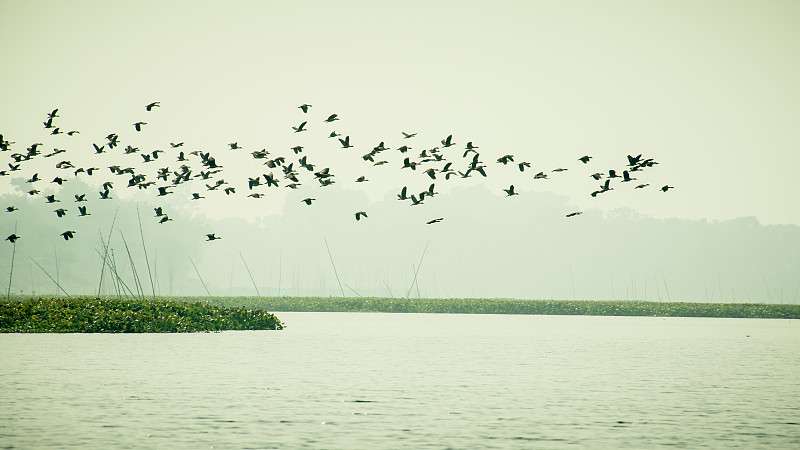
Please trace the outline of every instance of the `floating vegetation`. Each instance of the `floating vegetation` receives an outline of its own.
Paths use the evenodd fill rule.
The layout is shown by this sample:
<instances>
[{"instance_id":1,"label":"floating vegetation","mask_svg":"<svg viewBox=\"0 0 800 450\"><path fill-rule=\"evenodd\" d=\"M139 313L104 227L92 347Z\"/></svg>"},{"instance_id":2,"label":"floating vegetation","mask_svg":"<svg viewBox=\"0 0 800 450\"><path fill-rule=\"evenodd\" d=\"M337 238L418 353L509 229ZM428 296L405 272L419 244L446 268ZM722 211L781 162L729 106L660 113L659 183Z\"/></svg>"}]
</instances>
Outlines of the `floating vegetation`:
<instances>
[{"instance_id":1,"label":"floating vegetation","mask_svg":"<svg viewBox=\"0 0 800 450\"><path fill-rule=\"evenodd\" d=\"M452 299L422 299L361 297L355 298L333 297L223 297L199 298L195 297L194 301L201 300L211 305L231 307L243 307L273 311L329 312L371 312L426 313L489 314L574 315L621 316L702 317L735 318L774 318L795 319L800 318L800 304L726 303L619 301L559 300L481 299L458 298Z\"/></svg>"},{"instance_id":2,"label":"floating vegetation","mask_svg":"<svg viewBox=\"0 0 800 450\"><path fill-rule=\"evenodd\" d=\"M76 332L97 333L161 333L239 330L281 330L284 325L273 315L261 309L253 309L212 306L197 302L187 302L152 300L93 299L85 298L37 298L33 299L16 299L0 301L0 332L47 332L70 333Z\"/></svg>"}]
</instances>

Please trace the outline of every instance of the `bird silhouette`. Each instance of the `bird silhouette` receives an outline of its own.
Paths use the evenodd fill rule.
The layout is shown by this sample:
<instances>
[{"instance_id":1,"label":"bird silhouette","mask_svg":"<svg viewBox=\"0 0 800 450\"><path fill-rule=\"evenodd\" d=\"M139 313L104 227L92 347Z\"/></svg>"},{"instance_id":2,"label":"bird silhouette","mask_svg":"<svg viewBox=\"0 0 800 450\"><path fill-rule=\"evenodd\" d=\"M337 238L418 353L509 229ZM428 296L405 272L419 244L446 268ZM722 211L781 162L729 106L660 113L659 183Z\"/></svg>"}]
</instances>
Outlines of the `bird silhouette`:
<instances>
[{"instance_id":1,"label":"bird silhouette","mask_svg":"<svg viewBox=\"0 0 800 450\"><path fill-rule=\"evenodd\" d=\"M567 218L576 216L581 214L584 213L580 211L578 212L573 212L566 215Z\"/></svg>"},{"instance_id":2,"label":"bird silhouette","mask_svg":"<svg viewBox=\"0 0 800 450\"><path fill-rule=\"evenodd\" d=\"M74 236L76 233L76 231L73 231L69 230L62 233L61 234L64 238L67 241L72 238L74 238Z\"/></svg>"},{"instance_id":3,"label":"bird silhouette","mask_svg":"<svg viewBox=\"0 0 800 450\"><path fill-rule=\"evenodd\" d=\"M339 140L341 144L343 149L350 148L353 146L351 145L350 144L350 137L346 135L345 139L341 139L341 137Z\"/></svg>"},{"instance_id":4,"label":"bird silhouette","mask_svg":"<svg viewBox=\"0 0 800 450\"><path fill-rule=\"evenodd\" d=\"M400 132L403 134L403 138L406 139L414 137L418 134L416 133L412 133Z\"/></svg>"},{"instance_id":5,"label":"bird silhouette","mask_svg":"<svg viewBox=\"0 0 800 450\"><path fill-rule=\"evenodd\" d=\"M51 203L60 202L60 200L55 199L55 195L53 194L49 195L46 195L45 198L47 202L47 203Z\"/></svg>"},{"instance_id":6,"label":"bird silhouette","mask_svg":"<svg viewBox=\"0 0 800 450\"><path fill-rule=\"evenodd\" d=\"M13 212L19 210L19 209L14 206L10 206L6 208L6 211L10 213L11 212Z\"/></svg>"},{"instance_id":7,"label":"bird silhouette","mask_svg":"<svg viewBox=\"0 0 800 450\"><path fill-rule=\"evenodd\" d=\"M61 208L54 210L59 218L65 216L65 215L67 211L68 210Z\"/></svg>"},{"instance_id":8,"label":"bird silhouette","mask_svg":"<svg viewBox=\"0 0 800 450\"><path fill-rule=\"evenodd\" d=\"M152 111L152 109L156 107L160 107L160 102L156 102L153 102L145 106L145 107L148 112L151 111Z\"/></svg>"},{"instance_id":9,"label":"bird silhouette","mask_svg":"<svg viewBox=\"0 0 800 450\"><path fill-rule=\"evenodd\" d=\"M622 182L629 182L637 179L635 178L631 178L629 172L626 170L624 170L623 173L623 178Z\"/></svg>"},{"instance_id":10,"label":"bird silhouette","mask_svg":"<svg viewBox=\"0 0 800 450\"><path fill-rule=\"evenodd\" d=\"M367 213L363 211L359 211L355 213L355 217L358 222L361 218L361 217L368 218Z\"/></svg>"},{"instance_id":11,"label":"bird silhouette","mask_svg":"<svg viewBox=\"0 0 800 450\"><path fill-rule=\"evenodd\" d=\"M331 114L326 120L325 118L325 122L329 122L328 123L332 122L336 120L339 120L337 114Z\"/></svg>"},{"instance_id":12,"label":"bird silhouette","mask_svg":"<svg viewBox=\"0 0 800 450\"><path fill-rule=\"evenodd\" d=\"M592 158L591 156L585 155L579 158L577 159L586 165Z\"/></svg>"},{"instance_id":13,"label":"bird silhouette","mask_svg":"<svg viewBox=\"0 0 800 450\"><path fill-rule=\"evenodd\" d=\"M78 207L80 215L78 216L82 217L86 216L91 215L91 214L87 212L87 207L85 206L80 206Z\"/></svg>"},{"instance_id":14,"label":"bird silhouette","mask_svg":"<svg viewBox=\"0 0 800 450\"><path fill-rule=\"evenodd\" d=\"M449 135L449 136L441 141L442 145L445 147L449 147L456 144L453 142L452 141L452 135Z\"/></svg>"},{"instance_id":15,"label":"bird silhouette","mask_svg":"<svg viewBox=\"0 0 800 450\"><path fill-rule=\"evenodd\" d=\"M208 241L218 240L222 238L216 236L215 233L210 233L212 234L206 234L207 238L207 242Z\"/></svg>"},{"instance_id":16,"label":"bird silhouette","mask_svg":"<svg viewBox=\"0 0 800 450\"><path fill-rule=\"evenodd\" d=\"M433 224L438 223L444 220L442 219L444 218L438 218L426 222L426 224Z\"/></svg>"},{"instance_id":17,"label":"bird silhouette","mask_svg":"<svg viewBox=\"0 0 800 450\"><path fill-rule=\"evenodd\" d=\"M146 122L140 122L142 121L134 123L134 127L138 133L139 132L140 132L143 126L147 124Z\"/></svg>"},{"instance_id":18,"label":"bird silhouette","mask_svg":"<svg viewBox=\"0 0 800 450\"><path fill-rule=\"evenodd\" d=\"M673 186L665 185L661 187L661 189L663 192L667 192L670 189L674 189L674 187Z\"/></svg>"},{"instance_id":19,"label":"bird silhouette","mask_svg":"<svg viewBox=\"0 0 800 450\"><path fill-rule=\"evenodd\" d=\"M11 242L13 245L16 241L16 240L20 238L21 237L15 234L11 234L5 239Z\"/></svg>"},{"instance_id":20,"label":"bird silhouette","mask_svg":"<svg viewBox=\"0 0 800 450\"><path fill-rule=\"evenodd\" d=\"M311 205L313 203L311 202L317 199L311 198L306 198L300 201L303 202L307 205Z\"/></svg>"},{"instance_id":21,"label":"bird silhouette","mask_svg":"<svg viewBox=\"0 0 800 450\"><path fill-rule=\"evenodd\" d=\"M304 105L300 105L298 108L302 110L303 113L307 113L309 108L313 106L308 104L302 104Z\"/></svg>"},{"instance_id":22,"label":"bird silhouette","mask_svg":"<svg viewBox=\"0 0 800 450\"><path fill-rule=\"evenodd\" d=\"M304 131L308 131L304 128L307 123L307 121L303 121L299 126L295 127L291 127L295 130L295 134L296 133Z\"/></svg>"},{"instance_id":23,"label":"bird silhouette","mask_svg":"<svg viewBox=\"0 0 800 450\"><path fill-rule=\"evenodd\" d=\"M513 183L508 189L503 189L509 197L515 195L519 195L515 190Z\"/></svg>"}]
</instances>

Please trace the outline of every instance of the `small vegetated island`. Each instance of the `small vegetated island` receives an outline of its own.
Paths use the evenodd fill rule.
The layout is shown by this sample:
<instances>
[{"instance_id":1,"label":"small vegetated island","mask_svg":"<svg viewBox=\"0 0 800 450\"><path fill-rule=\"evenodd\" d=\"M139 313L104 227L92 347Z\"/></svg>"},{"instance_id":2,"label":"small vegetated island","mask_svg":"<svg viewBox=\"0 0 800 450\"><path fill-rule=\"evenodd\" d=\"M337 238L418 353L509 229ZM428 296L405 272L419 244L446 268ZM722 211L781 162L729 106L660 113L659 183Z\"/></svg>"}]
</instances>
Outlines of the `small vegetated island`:
<instances>
[{"instance_id":1,"label":"small vegetated island","mask_svg":"<svg viewBox=\"0 0 800 450\"><path fill-rule=\"evenodd\" d=\"M76 333L162 333L237 330L282 330L284 325L278 318L264 310L217 306L212 306L198 302L194 303L163 300L67 298L26 298L0 301L0 332L12 333L35 332Z\"/></svg>"}]
</instances>

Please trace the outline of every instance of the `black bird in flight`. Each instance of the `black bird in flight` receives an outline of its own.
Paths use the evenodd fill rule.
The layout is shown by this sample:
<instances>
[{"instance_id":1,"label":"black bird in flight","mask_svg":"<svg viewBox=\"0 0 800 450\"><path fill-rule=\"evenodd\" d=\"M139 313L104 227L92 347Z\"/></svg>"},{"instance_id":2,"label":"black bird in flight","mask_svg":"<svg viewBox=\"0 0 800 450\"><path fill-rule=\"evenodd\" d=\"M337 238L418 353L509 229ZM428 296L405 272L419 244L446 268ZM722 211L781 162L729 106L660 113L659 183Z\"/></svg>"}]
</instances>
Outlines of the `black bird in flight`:
<instances>
[{"instance_id":1,"label":"black bird in flight","mask_svg":"<svg viewBox=\"0 0 800 450\"><path fill-rule=\"evenodd\" d=\"M156 212L156 217L159 217L164 216L162 207L158 207L154 208L155 214Z\"/></svg>"},{"instance_id":2,"label":"black bird in flight","mask_svg":"<svg viewBox=\"0 0 800 450\"><path fill-rule=\"evenodd\" d=\"M307 113L309 108L313 106L308 104L304 104L297 107L303 111L303 113Z\"/></svg>"},{"instance_id":3,"label":"black bird in flight","mask_svg":"<svg viewBox=\"0 0 800 450\"><path fill-rule=\"evenodd\" d=\"M219 237L215 236L215 233L210 233L212 234L206 234L207 238L207 241L210 241L222 239Z\"/></svg>"},{"instance_id":4,"label":"black bird in flight","mask_svg":"<svg viewBox=\"0 0 800 450\"><path fill-rule=\"evenodd\" d=\"M335 120L339 120L338 118L338 114L331 114L326 120L325 118L325 122L329 123L335 121Z\"/></svg>"},{"instance_id":5,"label":"black bird in flight","mask_svg":"<svg viewBox=\"0 0 800 450\"><path fill-rule=\"evenodd\" d=\"M397 194L398 200L406 200L410 198L407 195L407 188L405 185L402 189L400 194Z\"/></svg>"},{"instance_id":6,"label":"black bird in flight","mask_svg":"<svg viewBox=\"0 0 800 450\"><path fill-rule=\"evenodd\" d=\"M308 131L304 128L307 123L307 121L303 121L299 126L295 127L291 127L295 130L295 134L296 133L304 131Z\"/></svg>"},{"instance_id":7,"label":"black bird in flight","mask_svg":"<svg viewBox=\"0 0 800 450\"><path fill-rule=\"evenodd\" d=\"M59 218L65 216L67 210L63 209L64 208L60 208L56 210L54 210Z\"/></svg>"},{"instance_id":8,"label":"black bird in flight","mask_svg":"<svg viewBox=\"0 0 800 450\"><path fill-rule=\"evenodd\" d=\"M14 206L10 206L6 208L7 213L8 212L13 212L19 210L19 209Z\"/></svg>"},{"instance_id":9,"label":"black bird in flight","mask_svg":"<svg viewBox=\"0 0 800 450\"><path fill-rule=\"evenodd\" d=\"M159 222L161 224L165 223L169 221L173 221L167 215L163 215L163 216Z\"/></svg>"},{"instance_id":10,"label":"black bird in flight","mask_svg":"<svg viewBox=\"0 0 800 450\"><path fill-rule=\"evenodd\" d=\"M452 141L452 135L449 135L449 136L441 141L441 142L444 147L448 147L456 144L453 142Z\"/></svg>"},{"instance_id":11,"label":"black bird in flight","mask_svg":"<svg viewBox=\"0 0 800 450\"><path fill-rule=\"evenodd\" d=\"M300 201L303 202L307 204L307 205L311 205L313 203L311 202L317 199L311 198L306 198Z\"/></svg>"},{"instance_id":12,"label":"black bird in flight","mask_svg":"<svg viewBox=\"0 0 800 450\"><path fill-rule=\"evenodd\" d=\"M155 107L160 107L160 102L156 102L153 102L145 106L145 107L148 112L153 110L152 109Z\"/></svg>"},{"instance_id":13,"label":"black bird in flight","mask_svg":"<svg viewBox=\"0 0 800 450\"><path fill-rule=\"evenodd\" d=\"M592 157L587 155L585 155L577 159L585 164L587 164Z\"/></svg>"},{"instance_id":14,"label":"black bird in flight","mask_svg":"<svg viewBox=\"0 0 800 450\"><path fill-rule=\"evenodd\" d=\"M414 137L418 134L416 133L412 133L400 132L403 134L403 138L406 139Z\"/></svg>"},{"instance_id":15,"label":"black bird in flight","mask_svg":"<svg viewBox=\"0 0 800 450\"><path fill-rule=\"evenodd\" d=\"M100 199L112 199L110 196L110 190L105 190L100 192L99 191L100 197Z\"/></svg>"},{"instance_id":16,"label":"black bird in flight","mask_svg":"<svg viewBox=\"0 0 800 450\"><path fill-rule=\"evenodd\" d=\"M427 224L433 224L438 223L444 220L442 219L444 218L439 218L431 220L427 222L425 223Z\"/></svg>"},{"instance_id":17,"label":"black bird in flight","mask_svg":"<svg viewBox=\"0 0 800 450\"><path fill-rule=\"evenodd\" d=\"M68 230L60 234L64 237L64 239L68 241L69 239L74 238L75 231Z\"/></svg>"},{"instance_id":18,"label":"black bird in flight","mask_svg":"<svg viewBox=\"0 0 800 450\"><path fill-rule=\"evenodd\" d=\"M80 213L79 216L81 217L89 215L91 215L91 214L87 212L87 207L85 206L79 206L78 208Z\"/></svg>"},{"instance_id":19,"label":"black bird in flight","mask_svg":"<svg viewBox=\"0 0 800 450\"><path fill-rule=\"evenodd\" d=\"M515 192L513 183L508 189L503 189L507 194L507 196L519 195L519 193Z\"/></svg>"},{"instance_id":20,"label":"black bird in flight","mask_svg":"<svg viewBox=\"0 0 800 450\"><path fill-rule=\"evenodd\" d=\"M660 189L664 192L666 192L670 189L674 189L674 187L672 186L665 185Z\"/></svg>"},{"instance_id":21,"label":"black bird in flight","mask_svg":"<svg viewBox=\"0 0 800 450\"><path fill-rule=\"evenodd\" d=\"M11 234L5 239L11 242L12 244L15 243L16 240L20 238L21 237L15 234Z\"/></svg>"},{"instance_id":22,"label":"black bird in flight","mask_svg":"<svg viewBox=\"0 0 800 450\"><path fill-rule=\"evenodd\" d=\"M342 145L343 150L344 149L353 147L350 145L349 136L346 136L345 139L341 139L341 137L339 140Z\"/></svg>"},{"instance_id":23,"label":"black bird in flight","mask_svg":"<svg viewBox=\"0 0 800 450\"><path fill-rule=\"evenodd\" d=\"M51 203L60 202L60 200L55 199L55 198L54 194L49 195L45 196L47 203Z\"/></svg>"},{"instance_id":24,"label":"black bird in flight","mask_svg":"<svg viewBox=\"0 0 800 450\"><path fill-rule=\"evenodd\" d=\"M359 211L355 213L355 217L358 222L362 216L366 218L368 218L367 213L363 211Z\"/></svg>"},{"instance_id":25,"label":"black bird in flight","mask_svg":"<svg viewBox=\"0 0 800 450\"><path fill-rule=\"evenodd\" d=\"M567 218L576 216L581 214L584 212L573 212L566 215Z\"/></svg>"},{"instance_id":26,"label":"black bird in flight","mask_svg":"<svg viewBox=\"0 0 800 450\"><path fill-rule=\"evenodd\" d=\"M623 172L623 178L622 182L629 182L637 179L635 178L631 178L628 171L626 170L624 171Z\"/></svg>"},{"instance_id":27,"label":"black bird in flight","mask_svg":"<svg viewBox=\"0 0 800 450\"><path fill-rule=\"evenodd\" d=\"M142 126L148 124L145 122L143 122L139 121L141 122L137 122L134 124L134 128L135 128L137 132L140 132L142 128Z\"/></svg>"}]
</instances>

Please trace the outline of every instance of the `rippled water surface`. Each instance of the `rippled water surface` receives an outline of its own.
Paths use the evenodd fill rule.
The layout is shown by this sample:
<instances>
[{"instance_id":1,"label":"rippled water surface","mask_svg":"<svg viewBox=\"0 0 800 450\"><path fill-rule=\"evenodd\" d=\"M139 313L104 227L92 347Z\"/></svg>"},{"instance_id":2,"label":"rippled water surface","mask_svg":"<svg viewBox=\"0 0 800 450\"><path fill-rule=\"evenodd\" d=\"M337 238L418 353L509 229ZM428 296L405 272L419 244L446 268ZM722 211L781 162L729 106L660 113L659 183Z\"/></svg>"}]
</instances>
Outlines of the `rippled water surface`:
<instances>
[{"instance_id":1,"label":"rippled water surface","mask_svg":"<svg viewBox=\"0 0 800 450\"><path fill-rule=\"evenodd\" d=\"M0 448L275 448L279 447L348 448L489 448L630 447L800 447L800 322L784 320L337 313L278 313L288 327L283 331L126 335L54 334L0 335Z\"/></svg>"}]
</instances>

